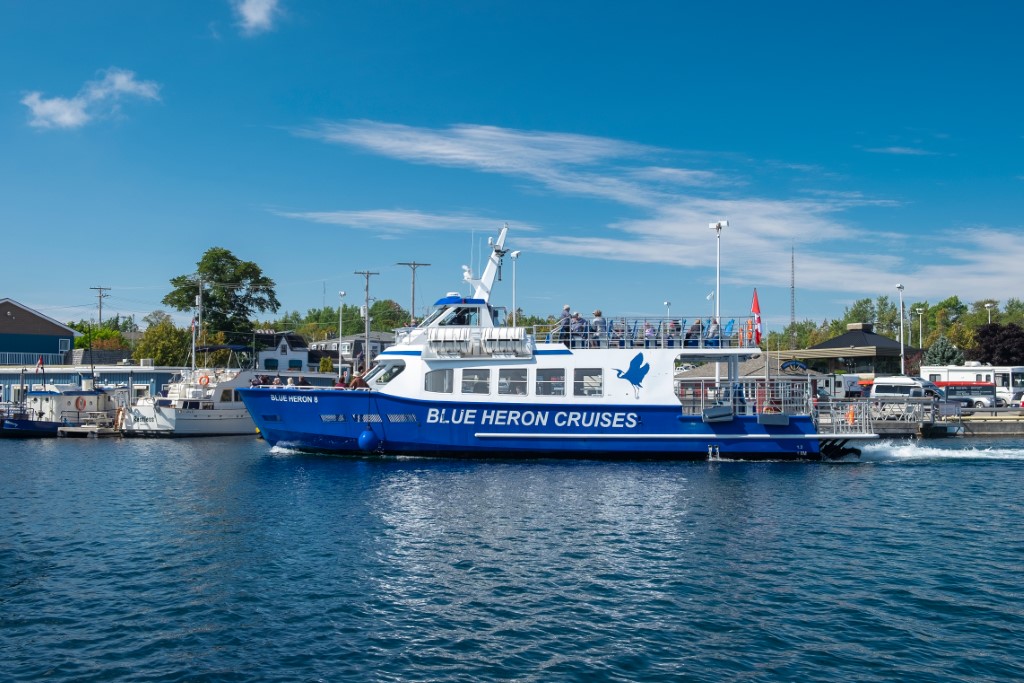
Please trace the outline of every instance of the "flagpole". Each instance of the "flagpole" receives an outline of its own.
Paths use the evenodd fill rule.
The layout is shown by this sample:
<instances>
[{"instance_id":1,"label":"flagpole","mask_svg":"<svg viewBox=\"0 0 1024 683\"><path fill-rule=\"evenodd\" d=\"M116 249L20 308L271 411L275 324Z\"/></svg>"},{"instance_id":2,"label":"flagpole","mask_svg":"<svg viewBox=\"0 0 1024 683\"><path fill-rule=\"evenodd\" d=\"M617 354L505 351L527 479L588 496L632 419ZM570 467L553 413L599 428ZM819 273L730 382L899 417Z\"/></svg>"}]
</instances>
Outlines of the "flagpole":
<instances>
[{"instance_id":1,"label":"flagpole","mask_svg":"<svg viewBox=\"0 0 1024 683\"><path fill-rule=\"evenodd\" d=\"M715 319L712 324L718 322L720 331L720 259L721 232L724 227L728 227L728 221L724 220L709 224L709 228L715 230L716 234L716 277L715 300ZM715 367L715 375L716 387L720 386L720 363L716 362Z\"/></svg>"}]
</instances>

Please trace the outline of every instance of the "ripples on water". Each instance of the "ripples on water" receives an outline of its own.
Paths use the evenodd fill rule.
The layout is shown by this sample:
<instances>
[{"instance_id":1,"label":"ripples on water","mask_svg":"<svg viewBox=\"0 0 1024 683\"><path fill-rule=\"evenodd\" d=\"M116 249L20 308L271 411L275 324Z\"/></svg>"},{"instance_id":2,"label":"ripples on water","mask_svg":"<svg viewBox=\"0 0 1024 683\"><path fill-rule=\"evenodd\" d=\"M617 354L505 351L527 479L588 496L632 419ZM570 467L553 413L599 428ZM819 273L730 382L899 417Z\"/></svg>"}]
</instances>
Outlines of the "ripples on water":
<instances>
[{"instance_id":1,"label":"ripples on water","mask_svg":"<svg viewBox=\"0 0 1024 683\"><path fill-rule=\"evenodd\" d=\"M1024 631L1022 493L1024 442L967 440L873 444L856 464L477 462L407 459L340 459L274 451L248 438L223 439L2 442L0 451L0 678L17 681L136 681L695 680L927 680L997 681L1024 678L1020 639Z\"/></svg>"}]
</instances>

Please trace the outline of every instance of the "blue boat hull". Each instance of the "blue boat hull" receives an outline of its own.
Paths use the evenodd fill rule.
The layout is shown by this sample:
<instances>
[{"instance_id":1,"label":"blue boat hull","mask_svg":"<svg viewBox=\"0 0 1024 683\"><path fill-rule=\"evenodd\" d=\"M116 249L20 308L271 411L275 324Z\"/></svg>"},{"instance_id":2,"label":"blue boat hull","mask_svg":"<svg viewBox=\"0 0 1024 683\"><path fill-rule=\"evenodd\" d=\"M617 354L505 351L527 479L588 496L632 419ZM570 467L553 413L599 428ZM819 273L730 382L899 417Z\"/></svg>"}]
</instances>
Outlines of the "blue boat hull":
<instances>
[{"instance_id":1,"label":"blue boat hull","mask_svg":"<svg viewBox=\"0 0 1024 683\"><path fill-rule=\"evenodd\" d=\"M792 416L786 424L760 424L756 415L736 416L724 421L705 422L700 415L684 415L679 406L598 405L594 406L422 401L363 391L305 391L256 388L241 390L242 398L261 433L270 444L303 450L347 454L379 454L485 458L535 458L542 457L695 460L717 457L728 459L820 459L820 448L810 416Z\"/></svg>"},{"instance_id":2,"label":"blue boat hull","mask_svg":"<svg viewBox=\"0 0 1024 683\"><path fill-rule=\"evenodd\" d=\"M41 438L56 437L58 433L58 428L64 424L58 422L34 420L19 418L4 418L0 424L0 437L7 438Z\"/></svg>"}]
</instances>

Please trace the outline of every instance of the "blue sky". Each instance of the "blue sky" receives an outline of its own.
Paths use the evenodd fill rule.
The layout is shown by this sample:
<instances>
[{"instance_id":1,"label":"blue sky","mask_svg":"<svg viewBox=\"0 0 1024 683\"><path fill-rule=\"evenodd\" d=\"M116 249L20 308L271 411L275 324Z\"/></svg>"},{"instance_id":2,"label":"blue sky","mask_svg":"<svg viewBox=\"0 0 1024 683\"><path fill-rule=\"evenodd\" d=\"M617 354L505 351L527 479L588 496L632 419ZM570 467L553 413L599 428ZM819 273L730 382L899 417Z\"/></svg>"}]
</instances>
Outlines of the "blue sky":
<instances>
[{"instance_id":1,"label":"blue sky","mask_svg":"<svg viewBox=\"0 0 1024 683\"><path fill-rule=\"evenodd\" d=\"M896 283L904 284L906 302L1024 298L1024 92L1019 34L1024 5L1004 2L720 3L672 2L369 2L258 0L60 2L0 0L0 218L5 240L0 293L61 320L96 317L96 286L110 287L103 313L143 316L160 307L171 277L191 272L206 248L219 245L261 265L287 311L337 304L340 289L350 304L361 303L364 280L354 272L372 270L371 295L409 305L411 271L396 261L431 263L416 271L417 309L462 285L460 265L478 266L488 237L510 223L509 247L523 251L517 266L517 303L529 314L557 313L564 302L585 313L661 315L667 299L675 316L708 314L715 281L715 238L708 222L729 220L721 238L722 314L745 315L756 286L767 329L781 329L790 319L790 254L795 252L796 319L834 318L859 297L897 296ZM494 303L511 305L510 262Z\"/></svg>"}]
</instances>

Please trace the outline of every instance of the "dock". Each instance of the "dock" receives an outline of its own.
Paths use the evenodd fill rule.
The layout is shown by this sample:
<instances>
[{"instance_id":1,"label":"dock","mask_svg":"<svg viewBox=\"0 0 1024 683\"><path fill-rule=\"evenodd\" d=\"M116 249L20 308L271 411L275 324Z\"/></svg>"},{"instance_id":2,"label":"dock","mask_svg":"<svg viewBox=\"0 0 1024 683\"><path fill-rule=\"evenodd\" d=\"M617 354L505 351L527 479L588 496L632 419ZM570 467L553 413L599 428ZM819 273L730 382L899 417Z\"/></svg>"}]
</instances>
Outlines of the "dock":
<instances>
[{"instance_id":1,"label":"dock","mask_svg":"<svg viewBox=\"0 0 1024 683\"><path fill-rule=\"evenodd\" d=\"M950 436L984 437L997 436L1024 436L1024 415L1019 408L996 408L961 412L958 407L932 402L928 399L877 401L872 406L872 430L882 438L942 438Z\"/></svg>"},{"instance_id":2,"label":"dock","mask_svg":"<svg viewBox=\"0 0 1024 683\"><path fill-rule=\"evenodd\" d=\"M114 417L105 412L97 412L93 413L85 413L80 424L59 427L57 431L57 437L94 438L122 435L120 431L114 427Z\"/></svg>"}]
</instances>

